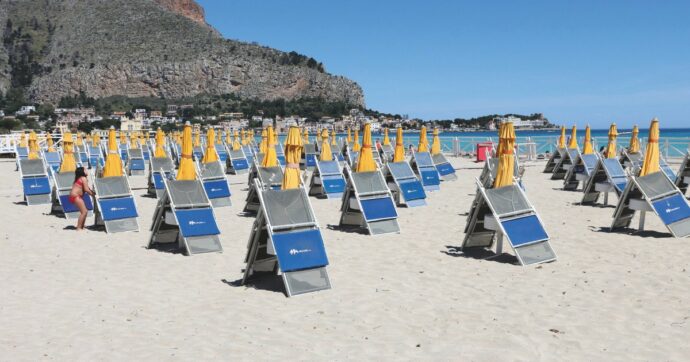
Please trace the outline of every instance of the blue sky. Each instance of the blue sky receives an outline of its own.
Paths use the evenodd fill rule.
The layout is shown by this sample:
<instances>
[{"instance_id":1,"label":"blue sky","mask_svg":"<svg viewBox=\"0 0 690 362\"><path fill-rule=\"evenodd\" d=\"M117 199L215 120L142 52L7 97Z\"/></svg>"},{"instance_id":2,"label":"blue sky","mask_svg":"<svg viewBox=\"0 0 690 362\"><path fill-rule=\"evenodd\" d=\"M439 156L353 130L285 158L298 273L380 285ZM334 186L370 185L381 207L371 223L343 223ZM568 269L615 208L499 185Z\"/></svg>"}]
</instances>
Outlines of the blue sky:
<instances>
[{"instance_id":1,"label":"blue sky","mask_svg":"<svg viewBox=\"0 0 690 362\"><path fill-rule=\"evenodd\" d=\"M615 121L619 126L644 125L654 116L659 117L662 127L690 127L690 1L553 1L387 1L247 0L243 1L197 0L205 9L207 21L228 38L257 43L286 51L296 51L323 62L328 72L353 79L363 87L368 108L426 119L466 118L493 113L523 113L544 112L553 122L604 127Z\"/></svg>"}]
</instances>

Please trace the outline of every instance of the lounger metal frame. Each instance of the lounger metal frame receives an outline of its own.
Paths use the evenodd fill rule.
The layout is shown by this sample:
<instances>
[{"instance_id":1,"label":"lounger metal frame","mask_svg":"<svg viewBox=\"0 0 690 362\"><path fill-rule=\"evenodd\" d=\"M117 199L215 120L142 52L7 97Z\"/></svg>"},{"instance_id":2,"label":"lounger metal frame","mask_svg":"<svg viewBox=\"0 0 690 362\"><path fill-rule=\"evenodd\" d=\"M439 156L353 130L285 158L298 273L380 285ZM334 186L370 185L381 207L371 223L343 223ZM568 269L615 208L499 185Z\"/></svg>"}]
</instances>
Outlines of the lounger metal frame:
<instances>
[{"instance_id":1,"label":"lounger metal frame","mask_svg":"<svg viewBox=\"0 0 690 362\"><path fill-rule=\"evenodd\" d=\"M103 178L95 178L94 183L95 197L96 201L94 207L95 225L104 226L106 230L106 233L112 233L132 231L140 232L138 220L139 213L135 198L132 194L131 187L127 176L114 176L120 179L123 179L126 185L126 192L122 194L116 194L104 196L103 192L99 188L99 182ZM123 198L130 198L134 207L137 216L131 218L127 218L112 220L104 220L102 213L103 207L101 203L104 201Z\"/></svg>"}]
</instances>

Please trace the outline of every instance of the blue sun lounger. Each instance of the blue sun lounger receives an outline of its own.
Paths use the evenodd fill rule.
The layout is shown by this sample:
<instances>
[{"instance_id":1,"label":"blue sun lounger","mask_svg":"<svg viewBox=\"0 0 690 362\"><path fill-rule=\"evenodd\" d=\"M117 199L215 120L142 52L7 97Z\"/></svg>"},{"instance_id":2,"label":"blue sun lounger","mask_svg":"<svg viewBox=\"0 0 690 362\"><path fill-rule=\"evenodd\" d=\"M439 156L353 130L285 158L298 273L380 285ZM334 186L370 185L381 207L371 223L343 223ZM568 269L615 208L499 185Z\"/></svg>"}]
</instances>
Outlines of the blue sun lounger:
<instances>
[{"instance_id":1,"label":"blue sun lounger","mask_svg":"<svg viewBox=\"0 0 690 362\"><path fill-rule=\"evenodd\" d=\"M88 165L89 160L89 156L86 145L81 145L83 146L76 146L76 154L79 154L77 159L81 165Z\"/></svg>"},{"instance_id":2,"label":"blue sun lounger","mask_svg":"<svg viewBox=\"0 0 690 362\"><path fill-rule=\"evenodd\" d=\"M59 170L62 160L59 152L55 151L51 152L45 151L43 153L43 158L48 166L50 168L51 172L56 172Z\"/></svg>"},{"instance_id":3,"label":"blue sun lounger","mask_svg":"<svg viewBox=\"0 0 690 362\"><path fill-rule=\"evenodd\" d=\"M282 187L283 174L284 176L283 170L280 166L268 167L260 167L255 164L252 173L250 173L249 184L249 188L244 209L242 210L246 213L253 214L259 211L260 205L260 201L258 193L260 190L256 189L257 181L261 189L269 189L278 190Z\"/></svg>"},{"instance_id":4,"label":"blue sun lounger","mask_svg":"<svg viewBox=\"0 0 690 362\"><path fill-rule=\"evenodd\" d=\"M628 181L628 177L623 167L618 159L612 159L605 158L599 159L586 183L583 190L584 194L581 203L583 205L596 205L601 193L604 193L604 205L608 205L608 192L615 192L619 197L626 188Z\"/></svg>"},{"instance_id":5,"label":"blue sun lounger","mask_svg":"<svg viewBox=\"0 0 690 362\"><path fill-rule=\"evenodd\" d=\"M278 162L280 166L285 167L286 165L286 160L283 146L281 144L277 144L276 146L275 144L276 155Z\"/></svg>"},{"instance_id":6,"label":"blue sun lounger","mask_svg":"<svg viewBox=\"0 0 690 362\"><path fill-rule=\"evenodd\" d=\"M411 167L418 176L421 182L424 187L425 191L436 191L440 190L440 176L434 164L430 152L414 152L413 150L412 157L409 162Z\"/></svg>"},{"instance_id":7,"label":"blue sun lounger","mask_svg":"<svg viewBox=\"0 0 690 362\"><path fill-rule=\"evenodd\" d=\"M29 206L33 205L50 204L52 200L51 195L52 191L49 176L44 163L42 159L36 159L32 160L26 159L19 159L19 168L23 189L23 195L24 199Z\"/></svg>"},{"instance_id":8,"label":"blue sun lounger","mask_svg":"<svg viewBox=\"0 0 690 362\"><path fill-rule=\"evenodd\" d=\"M120 143L118 147L119 147L121 160L124 162L127 162L128 158L128 152L127 152L129 148L128 144L122 144Z\"/></svg>"},{"instance_id":9,"label":"blue sun lounger","mask_svg":"<svg viewBox=\"0 0 690 362\"><path fill-rule=\"evenodd\" d=\"M400 228L397 220L398 216L392 196L381 171L361 172L353 172L347 168L348 177L346 190L342 200L340 226L350 226L365 229L371 235L376 235L388 233L399 233Z\"/></svg>"},{"instance_id":10,"label":"blue sun lounger","mask_svg":"<svg viewBox=\"0 0 690 362\"><path fill-rule=\"evenodd\" d=\"M432 155L432 160L442 181L453 181L458 179L454 168L443 154L439 152L439 154Z\"/></svg>"},{"instance_id":11,"label":"blue sun lounger","mask_svg":"<svg viewBox=\"0 0 690 362\"><path fill-rule=\"evenodd\" d=\"M51 213L63 213L66 219L78 219L80 212L76 205L75 205L69 201L69 195L71 191L74 180L74 172L62 172L64 173L55 172L53 175L53 185ZM88 210L87 218L93 215L93 203L91 197L85 194L82 198Z\"/></svg>"},{"instance_id":12,"label":"blue sun lounger","mask_svg":"<svg viewBox=\"0 0 690 362\"><path fill-rule=\"evenodd\" d=\"M683 194L686 194L688 187L690 184L690 151L688 151L685 156L682 162L676 177L675 184Z\"/></svg>"},{"instance_id":13,"label":"blue sun lounger","mask_svg":"<svg viewBox=\"0 0 690 362\"><path fill-rule=\"evenodd\" d=\"M149 249L177 243L177 249L183 251L189 256L202 253L223 251L219 236L220 234L213 209L200 180L165 180L165 192L159 200L155 210L151 230L151 235L148 245Z\"/></svg>"},{"instance_id":14,"label":"blue sun lounger","mask_svg":"<svg viewBox=\"0 0 690 362\"><path fill-rule=\"evenodd\" d=\"M228 157L228 151L225 145L221 144L215 144L214 147L216 151L218 158L222 165L225 165L227 161Z\"/></svg>"},{"instance_id":15,"label":"blue sun lounger","mask_svg":"<svg viewBox=\"0 0 690 362\"><path fill-rule=\"evenodd\" d=\"M669 179L675 184L678 175L677 174L669 165L664 157L660 156L659 164L660 168Z\"/></svg>"},{"instance_id":16,"label":"blue sun lounger","mask_svg":"<svg viewBox=\"0 0 690 362\"><path fill-rule=\"evenodd\" d=\"M88 163L90 168L94 168L102 167L105 165L105 161L100 147L91 145L87 148L88 152L89 159L89 163Z\"/></svg>"},{"instance_id":17,"label":"blue sun lounger","mask_svg":"<svg viewBox=\"0 0 690 362\"><path fill-rule=\"evenodd\" d=\"M342 153L339 151L332 149L331 154L332 152L332 157L335 161L336 159L342 168L345 165L346 161L346 160Z\"/></svg>"},{"instance_id":18,"label":"blue sun lounger","mask_svg":"<svg viewBox=\"0 0 690 362\"><path fill-rule=\"evenodd\" d=\"M641 168L643 164L644 160L644 154L641 152L631 153L626 150L623 150L622 158L621 161L624 167L628 168L632 170L631 174L637 174Z\"/></svg>"},{"instance_id":19,"label":"blue sun lounger","mask_svg":"<svg viewBox=\"0 0 690 362\"><path fill-rule=\"evenodd\" d=\"M316 167L316 163L318 156L317 150L315 144L305 144L303 148L301 165L303 170L304 169L311 171Z\"/></svg>"},{"instance_id":20,"label":"blue sun lounger","mask_svg":"<svg viewBox=\"0 0 690 362\"><path fill-rule=\"evenodd\" d=\"M408 163L404 161L401 162L388 162L383 168L383 174L392 193L394 199L397 205L405 205L408 207L426 206L426 194L423 186Z\"/></svg>"},{"instance_id":21,"label":"blue sun lounger","mask_svg":"<svg viewBox=\"0 0 690 362\"><path fill-rule=\"evenodd\" d=\"M94 212L95 216L95 225L104 226L107 233L113 233L131 231L139 231L138 216L138 212L134 198L132 194L130 185L126 176L114 176L110 177L96 178L94 182L94 186L96 193L96 203Z\"/></svg>"},{"instance_id":22,"label":"blue sun lounger","mask_svg":"<svg viewBox=\"0 0 690 362\"><path fill-rule=\"evenodd\" d=\"M309 188L309 196L320 196L330 199L341 198L345 190L346 182L340 164L337 160L331 161L322 161L316 160L316 166L312 175Z\"/></svg>"},{"instance_id":23,"label":"blue sun lounger","mask_svg":"<svg viewBox=\"0 0 690 362\"><path fill-rule=\"evenodd\" d=\"M242 174L248 173L250 168L250 164L246 157L245 152L241 149L236 151L232 150L228 151L228 156L226 160L227 168L227 172L237 175Z\"/></svg>"},{"instance_id":24,"label":"blue sun lounger","mask_svg":"<svg viewBox=\"0 0 690 362\"><path fill-rule=\"evenodd\" d=\"M577 158L580 152L578 148L572 149L566 149L559 161L554 168L551 178L553 180L560 180L564 179L568 171L573 165L574 162Z\"/></svg>"},{"instance_id":25,"label":"blue sun lounger","mask_svg":"<svg viewBox=\"0 0 690 362\"><path fill-rule=\"evenodd\" d=\"M20 147L16 145L15 145L16 165L16 170L19 170L19 161L24 159L28 159L29 150L28 147Z\"/></svg>"},{"instance_id":26,"label":"blue sun lounger","mask_svg":"<svg viewBox=\"0 0 690 362\"><path fill-rule=\"evenodd\" d=\"M326 267L329 263L321 233L304 187L296 189L282 190L274 190L262 189L259 193L261 207L253 224L249 240L245 259L246 265L241 285L246 285L254 278L259 276L280 274L288 297L313 292L330 289L331 285ZM253 187L260 190L260 184Z\"/></svg>"},{"instance_id":27,"label":"blue sun lounger","mask_svg":"<svg viewBox=\"0 0 690 362\"><path fill-rule=\"evenodd\" d=\"M167 157L152 157L149 162L148 193L150 195L155 195L159 200L165 192L165 185L164 180L173 178L175 173L175 166L171 158Z\"/></svg>"},{"instance_id":28,"label":"blue sun lounger","mask_svg":"<svg viewBox=\"0 0 690 362\"><path fill-rule=\"evenodd\" d=\"M465 253L478 249L482 250L491 249L495 243L496 249L494 256L499 256L503 254L503 238L507 239L519 262L523 266L553 261L557 258L550 244L549 237L539 216L520 187L513 185L492 189L485 189L479 181L477 181L477 198L470 211L465 231L465 237L461 249Z\"/></svg>"},{"instance_id":29,"label":"blue sun lounger","mask_svg":"<svg viewBox=\"0 0 690 362\"><path fill-rule=\"evenodd\" d=\"M565 148L556 148L556 150L552 153L547 161L547 162L543 171L543 173L553 173L554 170L557 164L559 163L563 156L566 152Z\"/></svg>"},{"instance_id":30,"label":"blue sun lounger","mask_svg":"<svg viewBox=\"0 0 690 362\"><path fill-rule=\"evenodd\" d=\"M646 212L654 212L661 220L674 237L682 238L690 235L690 206L682 193L668 177L662 172L656 172L648 175L638 177L630 176L630 181L619 200L611 227L611 231L629 227L636 212L640 211L639 224L639 230L643 232Z\"/></svg>"},{"instance_id":31,"label":"blue sun lounger","mask_svg":"<svg viewBox=\"0 0 690 362\"><path fill-rule=\"evenodd\" d=\"M254 159L254 154L253 147L250 145L246 145L242 146L242 151L243 151L247 161L248 165L250 165L253 163Z\"/></svg>"},{"instance_id":32,"label":"blue sun lounger","mask_svg":"<svg viewBox=\"0 0 690 362\"><path fill-rule=\"evenodd\" d=\"M198 173L208 197L213 207L224 207L232 205L230 187L220 160L216 162L202 163L198 165Z\"/></svg>"},{"instance_id":33,"label":"blue sun lounger","mask_svg":"<svg viewBox=\"0 0 690 362\"><path fill-rule=\"evenodd\" d=\"M146 173L146 169L145 160L141 149L128 149L127 171L129 175L138 176L144 176Z\"/></svg>"},{"instance_id":34,"label":"blue sun lounger","mask_svg":"<svg viewBox=\"0 0 690 362\"><path fill-rule=\"evenodd\" d=\"M568 170L564 178L564 184L563 189L567 191L575 191L579 186L581 181L585 184L587 180L592 174L596 165L599 160L599 157L596 153L592 154L582 154L578 151L575 159L572 165Z\"/></svg>"}]
</instances>

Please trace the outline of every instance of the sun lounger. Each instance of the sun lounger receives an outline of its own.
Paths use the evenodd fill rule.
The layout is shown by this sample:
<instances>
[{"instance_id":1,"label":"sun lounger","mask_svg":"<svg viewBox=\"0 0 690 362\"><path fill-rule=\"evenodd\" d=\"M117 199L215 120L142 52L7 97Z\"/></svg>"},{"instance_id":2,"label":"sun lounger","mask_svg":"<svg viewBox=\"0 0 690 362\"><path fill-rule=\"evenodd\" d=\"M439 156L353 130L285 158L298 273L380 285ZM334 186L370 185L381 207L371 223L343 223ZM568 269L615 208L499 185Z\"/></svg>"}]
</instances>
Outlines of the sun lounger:
<instances>
[{"instance_id":1,"label":"sun lounger","mask_svg":"<svg viewBox=\"0 0 690 362\"><path fill-rule=\"evenodd\" d=\"M263 274L281 274L287 297L328 289L332 286L325 266L329 264L322 236L310 203L304 188L281 190L263 189L256 179L254 189L259 190L260 207L250 235L245 259L246 265L241 284L245 285L254 277Z\"/></svg>"},{"instance_id":2,"label":"sun lounger","mask_svg":"<svg viewBox=\"0 0 690 362\"><path fill-rule=\"evenodd\" d=\"M29 152L29 148L27 147L20 147L16 145L15 144L16 164L16 170L19 170L19 161L24 159L28 159Z\"/></svg>"},{"instance_id":3,"label":"sun lounger","mask_svg":"<svg viewBox=\"0 0 690 362\"><path fill-rule=\"evenodd\" d=\"M104 226L107 233L113 233L131 231L139 231L138 216L138 212L134 198L132 194L130 185L126 176L115 176L111 177L96 178L94 184L96 203L94 212L95 216L95 225Z\"/></svg>"},{"instance_id":4,"label":"sun lounger","mask_svg":"<svg viewBox=\"0 0 690 362\"><path fill-rule=\"evenodd\" d=\"M311 171L316 167L316 162L319 155L318 154L315 144L305 144L303 148L302 159L301 164L301 168Z\"/></svg>"},{"instance_id":5,"label":"sun lounger","mask_svg":"<svg viewBox=\"0 0 690 362\"><path fill-rule=\"evenodd\" d=\"M682 193L668 178L663 172L657 172L641 177L630 176L630 181L619 200L611 227L612 230L629 227L636 212L640 211L639 224L639 230L643 232L646 212L654 212L661 220L674 237L680 238L690 236L690 206Z\"/></svg>"},{"instance_id":6,"label":"sun lounger","mask_svg":"<svg viewBox=\"0 0 690 362\"><path fill-rule=\"evenodd\" d=\"M260 185L261 189L270 189L277 190L281 188L283 176L283 170L280 166L268 167L255 167L255 178L250 179L251 185L249 188L244 209L243 211L250 214L258 212L260 205L260 201L255 180L259 181L258 185Z\"/></svg>"},{"instance_id":7,"label":"sun lounger","mask_svg":"<svg viewBox=\"0 0 690 362\"><path fill-rule=\"evenodd\" d=\"M346 190L342 200L340 226L354 226L366 229L370 235L375 235L387 233L398 233L400 229L397 218L398 217L392 195L381 172L377 171L365 172L354 172L347 170L348 174Z\"/></svg>"},{"instance_id":8,"label":"sun lounger","mask_svg":"<svg viewBox=\"0 0 690 362\"><path fill-rule=\"evenodd\" d=\"M218 227L213 209L200 180L170 180L164 179L165 187L165 192L159 200L155 210L148 248L160 247L166 244L177 243L177 249L182 250L188 255L211 252L223 252L219 237L220 231Z\"/></svg>"},{"instance_id":9,"label":"sun lounger","mask_svg":"<svg viewBox=\"0 0 690 362\"><path fill-rule=\"evenodd\" d=\"M688 151L685 156L681 164L675 180L676 185L680 190L685 195L690 184L690 151Z\"/></svg>"},{"instance_id":10,"label":"sun lounger","mask_svg":"<svg viewBox=\"0 0 690 362\"><path fill-rule=\"evenodd\" d=\"M388 162L392 161L394 154L394 149L392 145L381 145L381 150L383 154L383 156L384 162Z\"/></svg>"},{"instance_id":11,"label":"sun lounger","mask_svg":"<svg viewBox=\"0 0 690 362\"><path fill-rule=\"evenodd\" d=\"M46 166L42 159L36 159L32 160L26 159L19 159L19 170L22 182L24 199L28 205L51 204L51 187L49 175L46 169Z\"/></svg>"},{"instance_id":12,"label":"sun lounger","mask_svg":"<svg viewBox=\"0 0 690 362\"><path fill-rule=\"evenodd\" d=\"M126 163L128 159L128 153L129 145L127 144L119 144L119 148L120 152L121 160Z\"/></svg>"},{"instance_id":13,"label":"sun lounger","mask_svg":"<svg viewBox=\"0 0 690 362\"><path fill-rule=\"evenodd\" d=\"M414 152L413 150L412 156L409 162L413 170L418 176L421 182L424 187L425 191L435 191L440 190L440 176L434 164L430 152Z\"/></svg>"},{"instance_id":14,"label":"sun lounger","mask_svg":"<svg viewBox=\"0 0 690 362\"><path fill-rule=\"evenodd\" d=\"M583 190L584 194L581 203L583 205L596 205L601 193L604 193L604 205L608 205L608 192L615 192L619 197L627 186L628 180L626 172L618 159L608 159L604 158L598 160L596 164L584 186Z\"/></svg>"},{"instance_id":15,"label":"sun lounger","mask_svg":"<svg viewBox=\"0 0 690 362\"><path fill-rule=\"evenodd\" d=\"M494 189L486 189L477 180L477 201L470 211L462 248L465 253L474 249L490 249L495 243L496 247L495 256L503 255L503 238L507 239L521 265L528 265L542 263L556 260L556 255L549 242L549 237L538 214L527 198L522 189L516 185L512 185Z\"/></svg>"},{"instance_id":16,"label":"sun lounger","mask_svg":"<svg viewBox=\"0 0 690 362\"><path fill-rule=\"evenodd\" d=\"M204 163L199 164L198 169L198 173L208 197L213 207L220 207L231 206L231 193L228 181L227 179L220 160L216 162Z\"/></svg>"},{"instance_id":17,"label":"sun lounger","mask_svg":"<svg viewBox=\"0 0 690 362\"><path fill-rule=\"evenodd\" d=\"M226 159L227 168L227 172L237 175L238 174L244 174L249 172L250 164L246 157L245 152L241 149L236 151L232 150L228 151L228 156Z\"/></svg>"},{"instance_id":18,"label":"sun lounger","mask_svg":"<svg viewBox=\"0 0 690 362\"><path fill-rule=\"evenodd\" d=\"M88 152L89 160L89 167L94 169L99 167L103 167L105 164L105 160L102 153L100 146L92 146L92 145L87 148Z\"/></svg>"},{"instance_id":19,"label":"sun lounger","mask_svg":"<svg viewBox=\"0 0 690 362\"><path fill-rule=\"evenodd\" d=\"M577 190L582 180L584 184L591 175L600 157L596 153L584 155L578 151L571 167L568 169L564 178L564 184L563 189L569 191Z\"/></svg>"},{"instance_id":20,"label":"sun lounger","mask_svg":"<svg viewBox=\"0 0 690 362\"><path fill-rule=\"evenodd\" d=\"M569 169L573 166L573 162L577 159L580 151L576 149L566 149L559 161L554 168L551 178L553 180L560 180L564 179Z\"/></svg>"},{"instance_id":21,"label":"sun lounger","mask_svg":"<svg viewBox=\"0 0 690 362\"><path fill-rule=\"evenodd\" d=\"M51 172L56 172L59 170L62 160L59 152L55 151L51 152L45 151L43 153L43 158L45 161Z\"/></svg>"},{"instance_id":22,"label":"sun lounger","mask_svg":"<svg viewBox=\"0 0 690 362\"><path fill-rule=\"evenodd\" d=\"M84 165L88 165L89 159L89 157L86 145L82 145L80 146L75 146L75 150L76 150L75 154L77 155L76 159L80 164Z\"/></svg>"},{"instance_id":23,"label":"sun lounger","mask_svg":"<svg viewBox=\"0 0 690 362\"><path fill-rule=\"evenodd\" d=\"M565 148L557 148L550 156L548 160L547 161L545 168L543 172L546 173L553 173L554 170L557 164L560 163L561 159L566 152Z\"/></svg>"},{"instance_id":24,"label":"sun lounger","mask_svg":"<svg viewBox=\"0 0 690 362\"><path fill-rule=\"evenodd\" d=\"M175 172L175 166L171 158L167 157L152 157L149 162L148 192L149 195L156 195L156 197L160 199L165 192L165 188L164 179L169 179L173 177Z\"/></svg>"},{"instance_id":25,"label":"sun lounger","mask_svg":"<svg viewBox=\"0 0 690 362\"><path fill-rule=\"evenodd\" d=\"M53 175L53 183L52 202L51 213L63 213L66 219L74 219L78 218L80 213L78 207L69 201L69 197L74 181L74 172L62 172L64 173L55 172ZM85 194L82 198L88 210L87 216L89 217L93 215L93 204L90 196Z\"/></svg>"},{"instance_id":26,"label":"sun lounger","mask_svg":"<svg viewBox=\"0 0 690 362\"><path fill-rule=\"evenodd\" d=\"M127 171L129 175L140 176L145 176L146 172L145 162L142 150L140 149L128 149Z\"/></svg>"},{"instance_id":27,"label":"sun lounger","mask_svg":"<svg viewBox=\"0 0 690 362\"><path fill-rule=\"evenodd\" d=\"M204 151L202 147L198 146L200 147L193 147L193 151L192 152L193 158L196 162L200 162L204 155Z\"/></svg>"},{"instance_id":28,"label":"sun lounger","mask_svg":"<svg viewBox=\"0 0 690 362\"><path fill-rule=\"evenodd\" d=\"M426 206L426 194L423 186L410 166L408 162L403 161L401 162L387 162L383 168L383 174L392 193L394 199L397 205L405 205L408 207Z\"/></svg>"},{"instance_id":29,"label":"sun lounger","mask_svg":"<svg viewBox=\"0 0 690 362\"><path fill-rule=\"evenodd\" d=\"M660 156L659 164L660 168L669 179L675 184L676 182L677 177L677 173L671 168L667 162L664 157Z\"/></svg>"},{"instance_id":30,"label":"sun lounger","mask_svg":"<svg viewBox=\"0 0 690 362\"><path fill-rule=\"evenodd\" d=\"M335 160L333 161L322 161L316 160L316 166L312 175L309 188L309 196L321 196L330 199L337 198L341 198L345 190L346 182L339 162Z\"/></svg>"},{"instance_id":31,"label":"sun lounger","mask_svg":"<svg viewBox=\"0 0 690 362\"><path fill-rule=\"evenodd\" d=\"M630 153L626 150L623 150L621 161L624 167L628 168L632 170L631 174L637 174L641 168L643 164L644 160L644 155L642 152Z\"/></svg>"},{"instance_id":32,"label":"sun lounger","mask_svg":"<svg viewBox=\"0 0 690 362\"><path fill-rule=\"evenodd\" d=\"M276 157L280 166L285 167L286 165L286 160L283 145L279 144L278 143L275 147L276 153Z\"/></svg>"},{"instance_id":33,"label":"sun lounger","mask_svg":"<svg viewBox=\"0 0 690 362\"><path fill-rule=\"evenodd\" d=\"M248 165L250 165L253 163L254 159L254 154L255 154L252 146L250 145L244 145L246 146L242 146L242 151L243 151L247 161Z\"/></svg>"},{"instance_id":34,"label":"sun lounger","mask_svg":"<svg viewBox=\"0 0 690 362\"><path fill-rule=\"evenodd\" d=\"M457 180L457 176L453 167L443 154L439 152L439 154L432 155L432 160L442 181L452 181Z\"/></svg>"}]
</instances>

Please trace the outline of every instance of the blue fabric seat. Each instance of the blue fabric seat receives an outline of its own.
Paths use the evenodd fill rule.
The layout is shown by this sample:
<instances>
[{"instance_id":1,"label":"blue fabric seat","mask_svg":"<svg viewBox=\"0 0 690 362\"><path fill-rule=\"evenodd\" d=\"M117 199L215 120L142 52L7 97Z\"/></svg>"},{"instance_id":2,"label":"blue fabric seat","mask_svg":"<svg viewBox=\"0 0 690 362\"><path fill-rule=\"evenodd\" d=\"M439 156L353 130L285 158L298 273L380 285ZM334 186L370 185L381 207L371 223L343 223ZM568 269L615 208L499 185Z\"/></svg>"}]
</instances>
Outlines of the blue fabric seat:
<instances>
[{"instance_id":1,"label":"blue fabric seat","mask_svg":"<svg viewBox=\"0 0 690 362\"><path fill-rule=\"evenodd\" d=\"M218 227L211 208L197 208L195 209L178 209L174 210L180 231L184 237L190 237L214 235L220 234L220 231Z\"/></svg>"},{"instance_id":2,"label":"blue fabric seat","mask_svg":"<svg viewBox=\"0 0 690 362\"><path fill-rule=\"evenodd\" d=\"M291 232L275 233L271 236L280 267L283 272L288 272L328 266L329 264L324 245L323 239L321 233L318 229L309 229L300 231Z\"/></svg>"},{"instance_id":3,"label":"blue fabric seat","mask_svg":"<svg viewBox=\"0 0 690 362\"><path fill-rule=\"evenodd\" d=\"M133 197L129 196L129 197L106 199L99 199L100 207L100 211L104 220L107 221L139 217L137 211Z\"/></svg>"},{"instance_id":4,"label":"blue fabric seat","mask_svg":"<svg viewBox=\"0 0 690 362\"><path fill-rule=\"evenodd\" d=\"M217 180L207 180L203 181L204 188L209 198L209 199L224 198L232 196L231 195L230 189L226 179L225 178Z\"/></svg>"}]
</instances>

